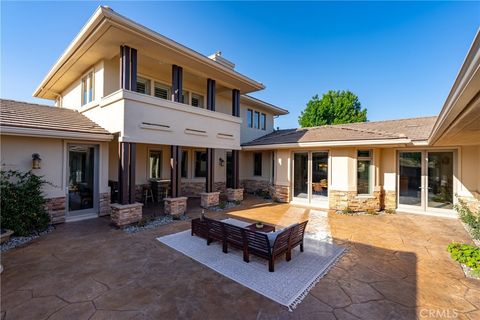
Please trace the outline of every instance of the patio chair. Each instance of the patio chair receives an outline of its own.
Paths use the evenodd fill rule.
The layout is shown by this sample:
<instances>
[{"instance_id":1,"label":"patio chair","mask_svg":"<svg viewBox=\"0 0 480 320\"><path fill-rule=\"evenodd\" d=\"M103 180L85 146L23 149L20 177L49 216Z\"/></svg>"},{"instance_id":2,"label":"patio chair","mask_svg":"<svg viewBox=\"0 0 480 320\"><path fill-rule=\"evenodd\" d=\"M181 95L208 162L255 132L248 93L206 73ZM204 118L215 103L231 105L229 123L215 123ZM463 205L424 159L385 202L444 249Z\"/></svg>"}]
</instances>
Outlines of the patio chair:
<instances>
[{"instance_id":1,"label":"patio chair","mask_svg":"<svg viewBox=\"0 0 480 320\"><path fill-rule=\"evenodd\" d=\"M287 257L289 261L291 257L291 250L295 248L296 246L300 246L300 251L303 252L304 250L304 235L308 221L308 220L301 223L297 224L292 227L292 230L289 243L289 249L287 253Z\"/></svg>"},{"instance_id":2,"label":"patio chair","mask_svg":"<svg viewBox=\"0 0 480 320\"><path fill-rule=\"evenodd\" d=\"M269 235L277 235L272 244L266 233L258 232L245 229L245 234L247 242L245 258L248 258L244 261L249 263L249 253L268 260L268 268L270 272L274 272L274 268L275 260L277 257L287 253L289 249L289 240L292 229L291 227L283 230L277 233L272 233ZM288 256L285 260L289 261Z\"/></svg>"}]
</instances>

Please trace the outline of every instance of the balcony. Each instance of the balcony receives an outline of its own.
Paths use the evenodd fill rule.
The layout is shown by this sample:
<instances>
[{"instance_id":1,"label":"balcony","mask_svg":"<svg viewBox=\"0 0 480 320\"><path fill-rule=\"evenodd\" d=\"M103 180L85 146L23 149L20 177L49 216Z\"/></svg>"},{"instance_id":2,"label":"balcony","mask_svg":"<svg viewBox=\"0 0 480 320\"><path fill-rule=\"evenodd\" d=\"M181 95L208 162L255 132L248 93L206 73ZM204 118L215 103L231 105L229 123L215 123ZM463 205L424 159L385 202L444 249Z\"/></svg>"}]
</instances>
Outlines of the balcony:
<instances>
[{"instance_id":1,"label":"balcony","mask_svg":"<svg viewBox=\"0 0 480 320\"><path fill-rule=\"evenodd\" d=\"M196 147L240 150L240 142L241 118L218 112L208 110L143 94L121 89L101 99L99 103L91 106L82 113L113 133L119 133L119 141L127 142L174 145Z\"/></svg>"}]
</instances>

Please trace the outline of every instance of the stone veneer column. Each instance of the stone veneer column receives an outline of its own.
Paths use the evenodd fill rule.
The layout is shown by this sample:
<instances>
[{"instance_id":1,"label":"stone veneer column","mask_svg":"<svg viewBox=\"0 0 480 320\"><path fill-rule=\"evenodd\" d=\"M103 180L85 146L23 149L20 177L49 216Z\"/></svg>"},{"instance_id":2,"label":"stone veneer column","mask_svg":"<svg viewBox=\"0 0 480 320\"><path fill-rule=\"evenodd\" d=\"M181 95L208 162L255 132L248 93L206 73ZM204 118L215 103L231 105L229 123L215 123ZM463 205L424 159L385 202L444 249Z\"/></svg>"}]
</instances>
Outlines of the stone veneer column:
<instances>
[{"instance_id":1,"label":"stone veneer column","mask_svg":"<svg viewBox=\"0 0 480 320\"><path fill-rule=\"evenodd\" d=\"M270 195L274 201L284 203L288 203L290 200L290 188L289 186L277 185L271 185L269 188Z\"/></svg>"},{"instance_id":2,"label":"stone veneer column","mask_svg":"<svg viewBox=\"0 0 480 320\"><path fill-rule=\"evenodd\" d=\"M244 189L242 188L235 189L231 188L227 188L226 191L227 200L230 201L243 201L244 195Z\"/></svg>"},{"instance_id":3,"label":"stone veneer column","mask_svg":"<svg viewBox=\"0 0 480 320\"><path fill-rule=\"evenodd\" d=\"M176 218L181 216L185 214L187 209L187 197L178 197L174 198L164 198L164 208L165 214L170 215Z\"/></svg>"},{"instance_id":4,"label":"stone veneer column","mask_svg":"<svg viewBox=\"0 0 480 320\"><path fill-rule=\"evenodd\" d=\"M219 205L219 200L220 192L202 192L204 193L200 193L201 199L201 207L204 208L208 208Z\"/></svg>"},{"instance_id":5,"label":"stone veneer column","mask_svg":"<svg viewBox=\"0 0 480 320\"><path fill-rule=\"evenodd\" d=\"M109 215L111 214L111 210L110 203L111 197L110 192L105 192L107 193L100 193L99 198L99 216L104 216Z\"/></svg>"},{"instance_id":6,"label":"stone veneer column","mask_svg":"<svg viewBox=\"0 0 480 320\"><path fill-rule=\"evenodd\" d=\"M365 211L370 210L379 211L383 209L384 203L384 192L381 186L377 186L371 195L358 195L356 191L349 191L329 190L329 209L340 210L349 209L355 212L358 211Z\"/></svg>"},{"instance_id":7,"label":"stone veneer column","mask_svg":"<svg viewBox=\"0 0 480 320\"><path fill-rule=\"evenodd\" d=\"M112 212L111 215L111 219L114 224L118 227L123 227L137 222L142 219L142 210L143 204L139 203L127 204L123 205L121 204L115 203L111 205Z\"/></svg>"}]
</instances>

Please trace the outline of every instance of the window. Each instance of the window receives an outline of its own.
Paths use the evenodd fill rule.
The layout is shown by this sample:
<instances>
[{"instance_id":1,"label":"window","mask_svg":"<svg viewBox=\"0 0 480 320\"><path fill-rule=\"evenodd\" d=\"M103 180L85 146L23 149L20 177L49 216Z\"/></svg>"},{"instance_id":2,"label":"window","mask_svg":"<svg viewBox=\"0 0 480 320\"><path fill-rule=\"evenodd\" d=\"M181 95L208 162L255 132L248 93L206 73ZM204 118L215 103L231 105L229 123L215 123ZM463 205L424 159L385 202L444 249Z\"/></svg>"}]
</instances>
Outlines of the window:
<instances>
[{"instance_id":1,"label":"window","mask_svg":"<svg viewBox=\"0 0 480 320\"><path fill-rule=\"evenodd\" d=\"M254 128L259 129L260 127L260 113L257 111L255 111L254 114Z\"/></svg>"},{"instance_id":2,"label":"window","mask_svg":"<svg viewBox=\"0 0 480 320\"><path fill-rule=\"evenodd\" d=\"M86 76L82 78L82 105L84 105L92 101L93 101L93 72L89 72Z\"/></svg>"},{"instance_id":3,"label":"window","mask_svg":"<svg viewBox=\"0 0 480 320\"><path fill-rule=\"evenodd\" d=\"M190 104L190 93L188 91L184 90L182 90L182 103L186 104Z\"/></svg>"},{"instance_id":4,"label":"window","mask_svg":"<svg viewBox=\"0 0 480 320\"><path fill-rule=\"evenodd\" d=\"M262 176L262 153L254 153L254 176Z\"/></svg>"},{"instance_id":5,"label":"window","mask_svg":"<svg viewBox=\"0 0 480 320\"><path fill-rule=\"evenodd\" d=\"M170 90L169 87L157 82L155 82L154 85L154 96L159 98L166 99L170 99L170 95L169 94ZM137 87L138 89L138 86Z\"/></svg>"},{"instance_id":6,"label":"window","mask_svg":"<svg viewBox=\"0 0 480 320\"><path fill-rule=\"evenodd\" d=\"M261 113L261 128L262 130L266 130L266 115L265 113Z\"/></svg>"},{"instance_id":7,"label":"window","mask_svg":"<svg viewBox=\"0 0 480 320\"><path fill-rule=\"evenodd\" d=\"M181 177L183 178L187 178L188 176L188 152L186 151L182 151L181 166Z\"/></svg>"},{"instance_id":8,"label":"window","mask_svg":"<svg viewBox=\"0 0 480 320\"><path fill-rule=\"evenodd\" d=\"M196 94L192 93L192 100L191 105L195 107L203 108L204 106L204 101L203 96Z\"/></svg>"},{"instance_id":9,"label":"window","mask_svg":"<svg viewBox=\"0 0 480 320\"><path fill-rule=\"evenodd\" d=\"M195 177L206 177L207 169L207 153L204 151L196 151L195 154Z\"/></svg>"},{"instance_id":10,"label":"window","mask_svg":"<svg viewBox=\"0 0 480 320\"><path fill-rule=\"evenodd\" d=\"M357 194L371 194L373 190L373 177L372 154L371 150L359 150L357 153Z\"/></svg>"},{"instance_id":11,"label":"window","mask_svg":"<svg viewBox=\"0 0 480 320\"><path fill-rule=\"evenodd\" d=\"M161 173L162 155L161 151L153 151L153 150L149 152L149 178L153 179L157 179L161 178Z\"/></svg>"},{"instance_id":12,"label":"window","mask_svg":"<svg viewBox=\"0 0 480 320\"><path fill-rule=\"evenodd\" d=\"M249 128L253 128L253 111L252 109L248 109L247 112L247 124Z\"/></svg>"},{"instance_id":13,"label":"window","mask_svg":"<svg viewBox=\"0 0 480 320\"><path fill-rule=\"evenodd\" d=\"M138 77L137 78L137 88L136 92L150 95L150 80L144 78Z\"/></svg>"}]
</instances>

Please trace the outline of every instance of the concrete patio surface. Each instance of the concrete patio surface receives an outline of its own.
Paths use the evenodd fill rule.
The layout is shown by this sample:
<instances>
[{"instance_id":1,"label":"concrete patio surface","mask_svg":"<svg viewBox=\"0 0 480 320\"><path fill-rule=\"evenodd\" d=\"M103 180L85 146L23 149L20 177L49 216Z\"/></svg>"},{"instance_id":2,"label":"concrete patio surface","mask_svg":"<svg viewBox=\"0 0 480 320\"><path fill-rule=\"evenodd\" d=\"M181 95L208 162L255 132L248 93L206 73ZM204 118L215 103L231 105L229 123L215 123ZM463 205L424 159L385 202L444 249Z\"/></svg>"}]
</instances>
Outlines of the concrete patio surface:
<instances>
[{"instance_id":1,"label":"concrete patio surface","mask_svg":"<svg viewBox=\"0 0 480 320\"><path fill-rule=\"evenodd\" d=\"M240 206L230 210L231 215L282 225L309 218L309 232L325 227L326 220L335 243L348 247L348 251L293 312L208 268L159 242L154 238L188 229L190 221L179 221L151 230L130 234L111 227L108 217L60 225L55 231L24 246L2 254L2 263L5 269L1 277L1 319L413 319L417 318L434 319L441 318L480 319L480 281L466 278L457 262L452 261L445 249L450 241L471 242L462 225L457 220L417 215L343 216L330 211L327 215L316 210L283 204L265 203L258 199L249 198ZM208 213L215 218L228 217L224 213ZM189 212L189 216L197 216L201 210L197 208Z\"/></svg>"}]
</instances>

